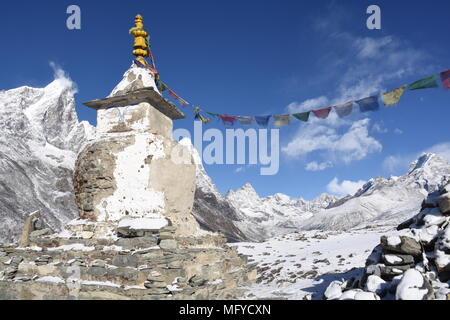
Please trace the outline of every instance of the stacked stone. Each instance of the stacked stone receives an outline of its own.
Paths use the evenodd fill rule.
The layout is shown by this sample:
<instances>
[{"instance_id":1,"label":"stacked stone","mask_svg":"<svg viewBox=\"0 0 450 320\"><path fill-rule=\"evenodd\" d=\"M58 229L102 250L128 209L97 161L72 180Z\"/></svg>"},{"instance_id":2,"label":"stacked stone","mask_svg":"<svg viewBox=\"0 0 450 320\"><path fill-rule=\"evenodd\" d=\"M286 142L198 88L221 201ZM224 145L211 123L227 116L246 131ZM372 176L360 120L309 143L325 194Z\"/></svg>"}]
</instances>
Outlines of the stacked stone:
<instances>
[{"instance_id":1,"label":"stacked stone","mask_svg":"<svg viewBox=\"0 0 450 320\"><path fill-rule=\"evenodd\" d=\"M368 258L361 277L345 281L335 281L327 289L324 296L325 299L395 299L399 300L416 299L429 300L433 299L450 300L450 291L449 287L450 277L450 182L438 191L430 194L423 202L421 212L412 218L399 225L397 229L399 232L397 236L382 236L379 245L375 248Z\"/></svg>"},{"instance_id":2,"label":"stacked stone","mask_svg":"<svg viewBox=\"0 0 450 320\"><path fill-rule=\"evenodd\" d=\"M178 237L173 227L169 226L156 230L129 230L116 228L117 236L113 237L95 238L92 229L95 224L80 220L67 226L67 230L62 233L38 237L25 248L15 247L0 247L0 300L9 299L142 299L236 299L244 293L239 287L256 278L256 271L247 265L247 258L238 254L235 248L226 246L226 239L218 234L207 233L194 237Z\"/></svg>"}]
</instances>

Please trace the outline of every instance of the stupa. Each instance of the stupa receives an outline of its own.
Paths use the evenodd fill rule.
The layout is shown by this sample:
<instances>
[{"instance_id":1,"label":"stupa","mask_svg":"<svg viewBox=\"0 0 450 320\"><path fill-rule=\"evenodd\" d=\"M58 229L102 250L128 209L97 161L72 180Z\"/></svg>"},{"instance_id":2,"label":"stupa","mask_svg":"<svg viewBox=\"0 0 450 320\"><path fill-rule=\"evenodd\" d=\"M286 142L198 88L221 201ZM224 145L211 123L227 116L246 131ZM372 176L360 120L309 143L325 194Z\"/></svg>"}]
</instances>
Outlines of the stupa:
<instances>
[{"instance_id":1,"label":"stupa","mask_svg":"<svg viewBox=\"0 0 450 320\"><path fill-rule=\"evenodd\" d=\"M183 113L161 95L157 87L158 75L154 68L148 68L145 58L149 53L148 33L143 28L143 18L138 15L131 33L135 37L133 52L135 60L120 82L108 97L84 103L89 107L97 109L97 137L82 150L76 162L73 182L80 217L68 223L62 232L51 234L44 228L38 212L32 214L26 222L19 247L0 247L0 300L14 299L234 299L242 295L241 286L256 278L256 266L247 264L247 257L238 254L236 248L227 246L223 235L202 230L191 212L194 200L196 170L190 149L172 140L172 121L184 117Z\"/></svg>"},{"instance_id":2,"label":"stupa","mask_svg":"<svg viewBox=\"0 0 450 320\"><path fill-rule=\"evenodd\" d=\"M191 156L186 148L172 140L173 120L184 118L184 114L172 103L163 97L157 89L157 72L152 68L147 68L145 57L149 55L149 42L144 39L149 35L143 28L142 16L137 15L131 34L135 37L133 53L136 57L130 69L124 74L123 78L107 98L91 101L83 104L97 110L97 129L98 139L84 150L78 158L74 180L77 201L80 211L80 217L95 222L101 222L103 226L119 223L122 231L127 226L139 226L142 230L155 226L173 224L178 235L191 235L198 232L199 226L194 217L190 214L193 204L195 188L195 166ZM103 228L95 235L102 236L107 228Z\"/></svg>"}]
</instances>

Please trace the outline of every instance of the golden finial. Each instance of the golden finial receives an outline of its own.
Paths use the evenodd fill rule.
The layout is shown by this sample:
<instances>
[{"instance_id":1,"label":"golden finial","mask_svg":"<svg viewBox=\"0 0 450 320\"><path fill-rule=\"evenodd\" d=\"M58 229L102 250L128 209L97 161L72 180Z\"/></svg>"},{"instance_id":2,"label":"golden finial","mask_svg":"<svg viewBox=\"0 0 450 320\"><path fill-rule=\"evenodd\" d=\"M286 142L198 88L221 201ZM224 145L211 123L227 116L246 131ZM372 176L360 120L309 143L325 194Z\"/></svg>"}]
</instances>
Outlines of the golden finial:
<instances>
[{"instance_id":1,"label":"golden finial","mask_svg":"<svg viewBox=\"0 0 450 320\"><path fill-rule=\"evenodd\" d=\"M130 30L130 34L135 37L134 42L134 48L133 53L140 62L145 62L145 57L149 56L149 44L150 38L147 31L144 29L143 18L139 13L135 18L135 27Z\"/></svg>"}]
</instances>

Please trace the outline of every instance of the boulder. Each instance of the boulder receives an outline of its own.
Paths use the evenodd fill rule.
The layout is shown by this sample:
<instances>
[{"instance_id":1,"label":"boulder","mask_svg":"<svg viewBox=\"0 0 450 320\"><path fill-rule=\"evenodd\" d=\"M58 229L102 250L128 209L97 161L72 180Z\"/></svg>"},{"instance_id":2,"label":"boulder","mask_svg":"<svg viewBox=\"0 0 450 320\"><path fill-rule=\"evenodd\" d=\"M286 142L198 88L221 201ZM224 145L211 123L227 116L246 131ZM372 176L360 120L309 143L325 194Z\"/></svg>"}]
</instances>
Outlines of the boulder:
<instances>
[{"instance_id":1,"label":"boulder","mask_svg":"<svg viewBox=\"0 0 450 320\"><path fill-rule=\"evenodd\" d=\"M365 290L366 291L375 293L382 296L387 290L389 286L389 284L381 278L375 275L370 275L368 278L364 288Z\"/></svg>"},{"instance_id":2,"label":"boulder","mask_svg":"<svg viewBox=\"0 0 450 320\"><path fill-rule=\"evenodd\" d=\"M169 250L172 249L176 249L178 246L177 242L175 240L171 239L164 239L163 241L162 239L159 245L161 249Z\"/></svg>"},{"instance_id":3,"label":"boulder","mask_svg":"<svg viewBox=\"0 0 450 320\"><path fill-rule=\"evenodd\" d=\"M383 235L381 238L381 245L385 250L402 254L411 255L415 257L420 257L422 254L422 248L420 244L414 239L410 237L402 236L392 236L388 237Z\"/></svg>"},{"instance_id":4,"label":"boulder","mask_svg":"<svg viewBox=\"0 0 450 320\"><path fill-rule=\"evenodd\" d=\"M385 265L390 266L413 265L414 263L414 258L412 255L392 254L386 254L386 253L382 255L382 260Z\"/></svg>"},{"instance_id":5,"label":"boulder","mask_svg":"<svg viewBox=\"0 0 450 320\"><path fill-rule=\"evenodd\" d=\"M396 300L429 300L434 298L433 288L430 283L417 269L411 269L406 271L397 287L396 292Z\"/></svg>"},{"instance_id":6,"label":"boulder","mask_svg":"<svg viewBox=\"0 0 450 320\"><path fill-rule=\"evenodd\" d=\"M343 292L344 285L342 281L333 281L327 288L324 294L324 298L328 300L335 300L340 298Z\"/></svg>"},{"instance_id":7,"label":"boulder","mask_svg":"<svg viewBox=\"0 0 450 320\"><path fill-rule=\"evenodd\" d=\"M450 193L446 193L444 194L438 198L438 204L440 209L442 213L443 214L447 215L450 214Z\"/></svg>"}]
</instances>

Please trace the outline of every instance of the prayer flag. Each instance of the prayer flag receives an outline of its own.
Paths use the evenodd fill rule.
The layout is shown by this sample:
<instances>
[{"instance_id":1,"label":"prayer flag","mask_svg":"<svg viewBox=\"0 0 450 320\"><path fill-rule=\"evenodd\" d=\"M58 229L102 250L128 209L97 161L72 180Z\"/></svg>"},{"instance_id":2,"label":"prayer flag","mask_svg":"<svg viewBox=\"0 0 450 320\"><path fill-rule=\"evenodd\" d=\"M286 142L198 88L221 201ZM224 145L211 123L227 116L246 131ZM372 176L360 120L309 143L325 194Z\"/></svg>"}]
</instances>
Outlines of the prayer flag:
<instances>
[{"instance_id":1,"label":"prayer flag","mask_svg":"<svg viewBox=\"0 0 450 320\"><path fill-rule=\"evenodd\" d=\"M250 116L237 116L237 118L239 121L241 125L250 125L254 122L253 121L254 118Z\"/></svg>"},{"instance_id":2,"label":"prayer flag","mask_svg":"<svg viewBox=\"0 0 450 320\"><path fill-rule=\"evenodd\" d=\"M205 112L211 116L216 117L220 117L220 114L209 112Z\"/></svg>"},{"instance_id":3,"label":"prayer flag","mask_svg":"<svg viewBox=\"0 0 450 320\"><path fill-rule=\"evenodd\" d=\"M379 109L378 96L372 96L357 101L355 102L359 105L361 113L362 112L375 111Z\"/></svg>"},{"instance_id":4,"label":"prayer flag","mask_svg":"<svg viewBox=\"0 0 450 320\"><path fill-rule=\"evenodd\" d=\"M168 88L168 91L169 93L173 98L178 100L179 98L179 97L175 92Z\"/></svg>"},{"instance_id":5,"label":"prayer flag","mask_svg":"<svg viewBox=\"0 0 450 320\"><path fill-rule=\"evenodd\" d=\"M275 122L275 126L280 127L285 126L290 124L290 115L275 115L274 117L273 115Z\"/></svg>"},{"instance_id":6,"label":"prayer flag","mask_svg":"<svg viewBox=\"0 0 450 320\"><path fill-rule=\"evenodd\" d=\"M220 117L224 125L234 125L235 121L237 121L237 117L235 116L228 116L230 115L221 114Z\"/></svg>"},{"instance_id":7,"label":"prayer flag","mask_svg":"<svg viewBox=\"0 0 450 320\"><path fill-rule=\"evenodd\" d=\"M342 118L347 116L351 114L353 109L353 101L347 103L335 106L334 105L334 110L335 110L339 118Z\"/></svg>"},{"instance_id":8,"label":"prayer flag","mask_svg":"<svg viewBox=\"0 0 450 320\"><path fill-rule=\"evenodd\" d=\"M408 88L411 90L423 89L430 88L439 88L439 86L436 75L432 75L432 76L427 77L419 80L409 85Z\"/></svg>"},{"instance_id":9,"label":"prayer flag","mask_svg":"<svg viewBox=\"0 0 450 320\"><path fill-rule=\"evenodd\" d=\"M180 104L184 107L185 107L189 105L189 103L180 97L179 96L178 100Z\"/></svg>"},{"instance_id":10,"label":"prayer flag","mask_svg":"<svg viewBox=\"0 0 450 320\"><path fill-rule=\"evenodd\" d=\"M332 109L332 107L326 107L328 108L317 109L319 110L315 110L311 111L315 114L315 116L321 119L325 119L327 118L329 114Z\"/></svg>"},{"instance_id":11,"label":"prayer flag","mask_svg":"<svg viewBox=\"0 0 450 320\"><path fill-rule=\"evenodd\" d=\"M294 117L301 121L308 122L310 114L309 110L308 112L299 113L293 114Z\"/></svg>"},{"instance_id":12,"label":"prayer flag","mask_svg":"<svg viewBox=\"0 0 450 320\"><path fill-rule=\"evenodd\" d=\"M388 92L382 94L382 100L385 106L389 106L396 105L399 101L407 87L406 85L403 86Z\"/></svg>"},{"instance_id":13,"label":"prayer flag","mask_svg":"<svg viewBox=\"0 0 450 320\"><path fill-rule=\"evenodd\" d=\"M255 116L255 119L258 125L265 127L267 127L270 119L271 117L271 115L267 116Z\"/></svg>"},{"instance_id":14,"label":"prayer flag","mask_svg":"<svg viewBox=\"0 0 450 320\"><path fill-rule=\"evenodd\" d=\"M159 80L158 83L158 89L162 92L163 92L168 89L168 87L163 82Z\"/></svg>"},{"instance_id":15,"label":"prayer flag","mask_svg":"<svg viewBox=\"0 0 450 320\"><path fill-rule=\"evenodd\" d=\"M446 71L440 73L441 80L445 88L450 89L450 69Z\"/></svg>"}]
</instances>

